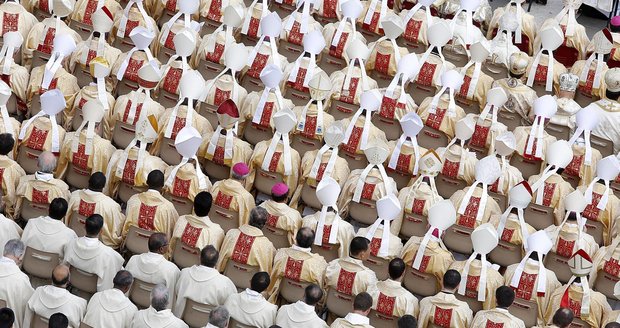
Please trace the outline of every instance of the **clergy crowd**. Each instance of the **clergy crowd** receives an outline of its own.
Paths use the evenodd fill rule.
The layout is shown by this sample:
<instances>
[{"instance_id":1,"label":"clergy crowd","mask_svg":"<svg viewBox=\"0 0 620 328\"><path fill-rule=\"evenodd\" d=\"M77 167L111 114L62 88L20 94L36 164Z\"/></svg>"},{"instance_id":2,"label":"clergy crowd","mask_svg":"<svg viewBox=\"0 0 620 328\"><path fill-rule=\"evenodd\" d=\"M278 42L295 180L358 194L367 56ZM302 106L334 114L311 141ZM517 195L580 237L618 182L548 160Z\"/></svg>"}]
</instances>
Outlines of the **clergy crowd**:
<instances>
[{"instance_id":1,"label":"clergy crowd","mask_svg":"<svg viewBox=\"0 0 620 328\"><path fill-rule=\"evenodd\" d=\"M590 36L577 20L583 0L562 0L563 8L540 24L527 10L525 0L512 0L494 10L485 0L24 0L5 0L0 7L0 328L72 327L77 328L252 328L417 328L620 328L620 15ZM612 0L590 1L585 4L612 12Z\"/></svg>"}]
</instances>

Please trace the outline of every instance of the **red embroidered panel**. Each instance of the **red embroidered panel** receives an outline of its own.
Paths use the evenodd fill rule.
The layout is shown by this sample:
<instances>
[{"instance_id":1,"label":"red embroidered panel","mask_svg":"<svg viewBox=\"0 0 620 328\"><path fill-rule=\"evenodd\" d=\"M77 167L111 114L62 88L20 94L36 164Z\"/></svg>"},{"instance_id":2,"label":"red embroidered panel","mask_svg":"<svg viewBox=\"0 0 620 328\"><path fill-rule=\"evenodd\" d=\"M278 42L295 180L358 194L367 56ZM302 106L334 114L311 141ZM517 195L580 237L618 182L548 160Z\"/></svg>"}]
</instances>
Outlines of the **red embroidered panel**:
<instances>
[{"instance_id":1,"label":"red embroidered panel","mask_svg":"<svg viewBox=\"0 0 620 328\"><path fill-rule=\"evenodd\" d=\"M523 154L524 154L523 158L530 160L538 160L542 159L536 156L535 156L537 148L538 139L534 139L533 145L531 153L528 153L527 150L527 144L529 141L530 136L528 135L527 139L525 143Z\"/></svg>"},{"instance_id":2,"label":"red embroidered panel","mask_svg":"<svg viewBox=\"0 0 620 328\"><path fill-rule=\"evenodd\" d=\"M600 213L600 211L597 207L602 196L603 195L593 192L592 195L592 200L590 204L588 204L582 213L582 216L590 220L597 221Z\"/></svg>"},{"instance_id":3,"label":"red embroidered panel","mask_svg":"<svg viewBox=\"0 0 620 328\"><path fill-rule=\"evenodd\" d=\"M414 19L410 19L407 23L403 36L405 39L411 42L417 43L419 38L420 30L423 22L422 21L418 21Z\"/></svg>"},{"instance_id":4,"label":"red embroidered panel","mask_svg":"<svg viewBox=\"0 0 620 328\"><path fill-rule=\"evenodd\" d=\"M358 86L359 80L360 78L356 77L352 77L349 84L348 93L345 94L344 89L341 89L341 94L339 100L339 101L350 104L353 104L355 100L356 91ZM339 106L338 109L343 112L348 113L352 112L351 111L351 110L343 108ZM344 81L342 87L344 88Z\"/></svg>"},{"instance_id":5,"label":"red embroidered panel","mask_svg":"<svg viewBox=\"0 0 620 328\"><path fill-rule=\"evenodd\" d=\"M72 164L78 168L86 170L88 169L88 165L89 155L85 155L85 145L80 143L79 145L78 143L78 148L77 152L73 152L72 155Z\"/></svg>"},{"instance_id":6,"label":"red embroidered panel","mask_svg":"<svg viewBox=\"0 0 620 328\"><path fill-rule=\"evenodd\" d=\"M248 30L247 32L247 36L254 38L258 37L257 36L260 23L260 20L254 17L251 17L249 24Z\"/></svg>"},{"instance_id":7,"label":"red embroidered panel","mask_svg":"<svg viewBox=\"0 0 620 328\"><path fill-rule=\"evenodd\" d=\"M476 124L474 132L469 142L470 145L475 147L486 148L486 143L488 135L490 131L490 126L485 127L478 124Z\"/></svg>"},{"instance_id":8,"label":"red embroidered panel","mask_svg":"<svg viewBox=\"0 0 620 328\"><path fill-rule=\"evenodd\" d=\"M55 28L49 27L48 27L43 43L39 44L38 43L37 50L50 55L53 47L53 41L55 37Z\"/></svg>"},{"instance_id":9,"label":"red embroidered panel","mask_svg":"<svg viewBox=\"0 0 620 328\"><path fill-rule=\"evenodd\" d=\"M425 61L421 68L418 75L417 82L420 85L427 86L431 86L433 83L433 79L435 72L437 64L433 64Z\"/></svg>"},{"instance_id":10,"label":"red embroidered panel","mask_svg":"<svg viewBox=\"0 0 620 328\"><path fill-rule=\"evenodd\" d=\"M222 192L218 192L216 196L215 203L218 206L225 209L229 209L233 198L233 196L224 194Z\"/></svg>"},{"instance_id":11,"label":"red embroidered panel","mask_svg":"<svg viewBox=\"0 0 620 328\"><path fill-rule=\"evenodd\" d=\"M374 33L376 31L378 23L379 23L380 16L380 12L375 11L373 14L370 24L368 24L364 23L362 26L363 29L370 32Z\"/></svg>"},{"instance_id":12,"label":"red embroidered panel","mask_svg":"<svg viewBox=\"0 0 620 328\"><path fill-rule=\"evenodd\" d=\"M373 237L370 244L371 254L376 257L380 248L382 239Z\"/></svg>"},{"instance_id":13,"label":"red embroidered panel","mask_svg":"<svg viewBox=\"0 0 620 328\"><path fill-rule=\"evenodd\" d=\"M430 261L430 256L425 255L424 254L421 262L420 267L418 271L423 273L427 273L426 272L428 268L428 265Z\"/></svg>"},{"instance_id":14,"label":"red embroidered panel","mask_svg":"<svg viewBox=\"0 0 620 328\"><path fill-rule=\"evenodd\" d=\"M135 181L136 168L137 164L137 160L129 159L127 159L123 172L122 181L128 184L133 185Z\"/></svg>"},{"instance_id":15,"label":"red embroidered panel","mask_svg":"<svg viewBox=\"0 0 620 328\"><path fill-rule=\"evenodd\" d=\"M316 181L319 182L321 181L328 163L321 163L319 166L316 178Z\"/></svg>"},{"instance_id":16,"label":"red embroidered panel","mask_svg":"<svg viewBox=\"0 0 620 328\"><path fill-rule=\"evenodd\" d=\"M550 183L546 182L544 183L543 196L543 206L551 206L551 203L556 186L556 184L554 183Z\"/></svg>"},{"instance_id":17,"label":"red embroidered panel","mask_svg":"<svg viewBox=\"0 0 620 328\"><path fill-rule=\"evenodd\" d=\"M0 79L4 82L10 87L12 86L12 84L10 80L11 76L12 75L4 74L0 74Z\"/></svg>"},{"instance_id":18,"label":"red embroidered panel","mask_svg":"<svg viewBox=\"0 0 620 328\"><path fill-rule=\"evenodd\" d=\"M376 184L364 183L364 184L361 195L361 199L365 199L372 200Z\"/></svg>"},{"instance_id":19,"label":"red embroidered panel","mask_svg":"<svg viewBox=\"0 0 620 328\"><path fill-rule=\"evenodd\" d=\"M587 95L592 95L593 84L594 80L595 70L590 69L588 72L586 82L587 83L583 84L579 83L578 88L579 90Z\"/></svg>"},{"instance_id":20,"label":"red embroidered panel","mask_svg":"<svg viewBox=\"0 0 620 328\"><path fill-rule=\"evenodd\" d=\"M92 25L91 15L94 13L97 7L98 1L96 0L89 0L85 9L83 16L83 23L88 25Z\"/></svg>"},{"instance_id":21,"label":"red embroidered panel","mask_svg":"<svg viewBox=\"0 0 620 328\"><path fill-rule=\"evenodd\" d=\"M338 40L338 44L335 46L331 45L332 43L330 43L330 45L329 55L336 58L343 58L342 55L344 51L344 48L348 38L349 34L350 33L344 32L342 32L341 35L340 40ZM334 32L334 36L332 36L332 42L333 42L333 38L336 36Z\"/></svg>"},{"instance_id":22,"label":"red embroidered panel","mask_svg":"<svg viewBox=\"0 0 620 328\"><path fill-rule=\"evenodd\" d=\"M471 82L471 77L467 75L465 75L463 81L463 82L459 90L458 95L464 98L468 98L467 97Z\"/></svg>"},{"instance_id":23,"label":"red embroidered panel","mask_svg":"<svg viewBox=\"0 0 620 328\"><path fill-rule=\"evenodd\" d=\"M292 88L299 91L304 92L308 92L309 88L308 87L304 87L303 83L308 69L300 67L297 74L296 78L294 82L287 81L287 85Z\"/></svg>"},{"instance_id":24,"label":"red embroidered panel","mask_svg":"<svg viewBox=\"0 0 620 328\"><path fill-rule=\"evenodd\" d=\"M580 318L581 310L581 301L577 300L575 300L569 297L569 302L568 307L573 311L574 317L579 318Z\"/></svg>"},{"instance_id":25,"label":"red embroidered panel","mask_svg":"<svg viewBox=\"0 0 620 328\"><path fill-rule=\"evenodd\" d=\"M176 12L176 5L177 1L175 0L168 0L166 3L166 9L172 12Z\"/></svg>"},{"instance_id":26,"label":"red embroidered panel","mask_svg":"<svg viewBox=\"0 0 620 328\"><path fill-rule=\"evenodd\" d=\"M537 277L537 273L530 274L523 272L520 278L518 286L515 292L517 298L527 300L531 300L533 292Z\"/></svg>"},{"instance_id":27,"label":"red embroidered panel","mask_svg":"<svg viewBox=\"0 0 620 328\"><path fill-rule=\"evenodd\" d=\"M271 215L273 214L268 214L266 225L273 227L276 227L277 223L279 219L279 216Z\"/></svg>"},{"instance_id":28,"label":"red embroidered panel","mask_svg":"<svg viewBox=\"0 0 620 328\"><path fill-rule=\"evenodd\" d=\"M470 298L476 298L477 300L478 294L478 289L480 277L476 276L468 275L466 282L466 289L465 296L469 297Z\"/></svg>"},{"instance_id":29,"label":"red embroidered panel","mask_svg":"<svg viewBox=\"0 0 620 328\"><path fill-rule=\"evenodd\" d=\"M359 127L355 126L352 130L352 131L347 144L345 144L341 145L341 149L346 152L352 153L356 153L358 148L361 137L363 131L363 127ZM355 122L351 122L350 124L355 124Z\"/></svg>"},{"instance_id":30,"label":"red embroidered panel","mask_svg":"<svg viewBox=\"0 0 620 328\"><path fill-rule=\"evenodd\" d=\"M171 135L171 139L174 140L179 131L186 126L186 118L182 118L178 116L177 116L174 122L174 123Z\"/></svg>"},{"instance_id":31,"label":"red embroidered panel","mask_svg":"<svg viewBox=\"0 0 620 328\"><path fill-rule=\"evenodd\" d=\"M489 191L496 193L500 193L499 190L499 185L500 179L502 179L501 175L500 178L499 178L489 187Z\"/></svg>"},{"instance_id":32,"label":"red embroidered panel","mask_svg":"<svg viewBox=\"0 0 620 328\"><path fill-rule=\"evenodd\" d=\"M490 320L487 320L485 327L486 328L503 328L504 324L502 323L497 323Z\"/></svg>"},{"instance_id":33,"label":"red embroidered panel","mask_svg":"<svg viewBox=\"0 0 620 328\"><path fill-rule=\"evenodd\" d=\"M458 178L458 174L460 163L461 162L453 162L449 160L446 159L442 168L442 174L446 176L451 178L456 179Z\"/></svg>"},{"instance_id":34,"label":"red embroidered panel","mask_svg":"<svg viewBox=\"0 0 620 328\"><path fill-rule=\"evenodd\" d=\"M127 122L129 113L130 112L130 108L132 104L131 100L128 100L125 109L123 116L123 122L126 123L134 125L136 124L140 116L141 111L142 109L143 103L138 103L135 110L135 114L132 122L131 123Z\"/></svg>"},{"instance_id":35,"label":"red embroidered panel","mask_svg":"<svg viewBox=\"0 0 620 328\"><path fill-rule=\"evenodd\" d=\"M353 272L347 271L341 268L339 274L337 284L337 291L345 294L352 295L352 290L354 285L356 274L356 272Z\"/></svg>"},{"instance_id":36,"label":"red embroidered panel","mask_svg":"<svg viewBox=\"0 0 620 328\"><path fill-rule=\"evenodd\" d=\"M566 167L564 171L567 174L572 176L579 177L580 175L580 169L583 165L584 155L574 155L571 161Z\"/></svg>"},{"instance_id":37,"label":"red embroidered panel","mask_svg":"<svg viewBox=\"0 0 620 328\"><path fill-rule=\"evenodd\" d=\"M425 205L426 200L422 199L414 199L412 209L412 213L415 214L419 215L423 215L423 212Z\"/></svg>"},{"instance_id":38,"label":"red embroidered panel","mask_svg":"<svg viewBox=\"0 0 620 328\"><path fill-rule=\"evenodd\" d=\"M3 35L9 32L13 32L18 31L19 13L12 14L10 13L4 12L3 14L3 18L2 35Z\"/></svg>"},{"instance_id":39,"label":"red embroidered panel","mask_svg":"<svg viewBox=\"0 0 620 328\"><path fill-rule=\"evenodd\" d=\"M274 102L266 102L263 108L263 111L260 120L260 124L252 123L255 127L261 127L266 128L270 127L270 122L273 110L274 104Z\"/></svg>"},{"instance_id":40,"label":"red embroidered panel","mask_svg":"<svg viewBox=\"0 0 620 328\"><path fill-rule=\"evenodd\" d=\"M323 16L327 18L336 18L337 16L336 12L337 4L338 0L323 0Z\"/></svg>"},{"instance_id":41,"label":"red embroidered panel","mask_svg":"<svg viewBox=\"0 0 620 328\"><path fill-rule=\"evenodd\" d=\"M79 102L78 103L78 108L81 109L82 109L84 105L85 105L88 100L84 98L80 98Z\"/></svg>"},{"instance_id":42,"label":"red embroidered panel","mask_svg":"<svg viewBox=\"0 0 620 328\"><path fill-rule=\"evenodd\" d=\"M536 69L534 80L536 83L541 84L545 84L548 70L548 67L539 64Z\"/></svg>"},{"instance_id":43,"label":"red embroidered panel","mask_svg":"<svg viewBox=\"0 0 620 328\"><path fill-rule=\"evenodd\" d=\"M178 94L178 88L180 81L181 77L183 73L182 69L178 68L173 68L171 67L164 78L163 89L169 93Z\"/></svg>"},{"instance_id":44,"label":"red embroidered panel","mask_svg":"<svg viewBox=\"0 0 620 328\"><path fill-rule=\"evenodd\" d=\"M269 59L269 55L258 53L257 53L255 58L247 72L247 74L251 77L255 78L259 78L260 74L266 65Z\"/></svg>"},{"instance_id":45,"label":"red embroidered panel","mask_svg":"<svg viewBox=\"0 0 620 328\"><path fill-rule=\"evenodd\" d=\"M284 276L289 279L297 282L301 281L301 275L303 267L304 261L302 260L296 260L290 257L287 260L287 261L285 269Z\"/></svg>"},{"instance_id":46,"label":"red embroidered panel","mask_svg":"<svg viewBox=\"0 0 620 328\"><path fill-rule=\"evenodd\" d=\"M377 302L376 311L384 315L392 317L391 316L393 315L395 304L396 299L397 298L388 296L382 293L379 293L378 301Z\"/></svg>"},{"instance_id":47,"label":"red embroidered panel","mask_svg":"<svg viewBox=\"0 0 620 328\"><path fill-rule=\"evenodd\" d=\"M504 228L504 229L501 236L501 240L510 243L515 230L514 229L510 229Z\"/></svg>"},{"instance_id":48,"label":"red embroidered panel","mask_svg":"<svg viewBox=\"0 0 620 328\"><path fill-rule=\"evenodd\" d=\"M208 61L216 63L219 63L223 54L225 49L225 45L220 43L216 43L213 52L207 52L205 59Z\"/></svg>"},{"instance_id":49,"label":"red embroidered panel","mask_svg":"<svg viewBox=\"0 0 620 328\"><path fill-rule=\"evenodd\" d=\"M476 217L479 210L480 198L472 196L469 201L466 207L464 214L459 215L458 218L457 224L464 227L470 228L474 228L476 223Z\"/></svg>"},{"instance_id":50,"label":"red embroidered panel","mask_svg":"<svg viewBox=\"0 0 620 328\"><path fill-rule=\"evenodd\" d=\"M27 147L31 149L36 150L42 151L44 149L45 143L47 139L47 136L49 132L48 130L41 130L36 127L33 127L33 128L28 139Z\"/></svg>"},{"instance_id":51,"label":"red embroidered panel","mask_svg":"<svg viewBox=\"0 0 620 328\"><path fill-rule=\"evenodd\" d=\"M282 153L283 152L274 152L272 157L270 161L269 168L269 172L277 172L278 163L279 163Z\"/></svg>"},{"instance_id":52,"label":"red embroidered panel","mask_svg":"<svg viewBox=\"0 0 620 328\"><path fill-rule=\"evenodd\" d=\"M374 71L384 74L388 75L389 63L390 65L391 54L382 54L378 52L377 51L375 62Z\"/></svg>"},{"instance_id":53,"label":"red embroidered panel","mask_svg":"<svg viewBox=\"0 0 620 328\"><path fill-rule=\"evenodd\" d=\"M605 272L615 277L616 277L620 276L620 265L617 258L610 258L610 260L606 261L603 268L604 272Z\"/></svg>"},{"instance_id":54,"label":"red embroidered panel","mask_svg":"<svg viewBox=\"0 0 620 328\"><path fill-rule=\"evenodd\" d=\"M37 189L33 188L32 191L32 202L38 204L49 204L49 190L41 191Z\"/></svg>"},{"instance_id":55,"label":"red embroidered panel","mask_svg":"<svg viewBox=\"0 0 620 328\"><path fill-rule=\"evenodd\" d=\"M48 13L52 13L51 12L49 9L49 4L48 0L39 0L38 5L39 9L44 12Z\"/></svg>"},{"instance_id":56,"label":"red embroidered panel","mask_svg":"<svg viewBox=\"0 0 620 328\"><path fill-rule=\"evenodd\" d=\"M124 38L128 38L132 30L139 25L139 21L129 20L128 20L126 24L125 33Z\"/></svg>"},{"instance_id":57,"label":"red embroidered panel","mask_svg":"<svg viewBox=\"0 0 620 328\"><path fill-rule=\"evenodd\" d=\"M181 241L185 244L191 247L195 247L198 239L200 237L202 230L202 228L193 227L188 223L187 223L184 229L183 233L181 237Z\"/></svg>"},{"instance_id":58,"label":"red embroidered panel","mask_svg":"<svg viewBox=\"0 0 620 328\"><path fill-rule=\"evenodd\" d=\"M393 99L385 95L382 99L381 106L379 111L379 115L382 117L390 119L394 119L395 113L395 109L397 108L405 110L405 104L400 102L398 102L398 98Z\"/></svg>"},{"instance_id":59,"label":"red embroidered panel","mask_svg":"<svg viewBox=\"0 0 620 328\"><path fill-rule=\"evenodd\" d=\"M144 60L137 60L133 58L130 58L124 76L123 74L123 79L127 79L131 81L136 82L138 81L138 71L143 65Z\"/></svg>"},{"instance_id":60,"label":"red embroidered panel","mask_svg":"<svg viewBox=\"0 0 620 328\"><path fill-rule=\"evenodd\" d=\"M78 208L78 214L85 217L88 217L94 214L95 206L96 208L96 203L90 203L83 201L85 200L80 200L80 202Z\"/></svg>"},{"instance_id":61,"label":"red embroidered panel","mask_svg":"<svg viewBox=\"0 0 620 328\"><path fill-rule=\"evenodd\" d=\"M191 182L191 180L184 180L177 177L175 177L173 185L173 189L172 194L178 197L183 197L187 198L189 194L189 190Z\"/></svg>"},{"instance_id":62,"label":"red embroidered panel","mask_svg":"<svg viewBox=\"0 0 620 328\"><path fill-rule=\"evenodd\" d=\"M216 146L213 156L212 161L217 164L220 165L224 165L224 159L225 151L224 147L218 146Z\"/></svg>"},{"instance_id":63,"label":"red embroidered panel","mask_svg":"<svg viewBox=\"0 0 620 328\"><path fill-rule=\"evenodd\" d=\"M236 242L231 258L234 261L243 264L247 264L252 246L255 240L255 236L250 236L243 233L240 233Z\"/></svg>"},{"instance_id":64,"label":"red embroidered panel","mask_svg":"<svg viewBox=\"0 0 620 328\"><path fill-rule=\"evenodd\" d=\"M207 15L207 19L208 19L219 22L222 16L222 4L221 0L211 0L209 11Z\"/></svg>"},{"instance_id":65,"label":"red embroidered panel","mask_svg":"<svg viewBox=\"0 0 620 328\"><path fill-rule=\"evenodd\" d=\"M57 84L58 78L53 78L51 82L50 83L49 87L46 89L40 87L38 91L38 94L41 95L46 91L48 90L52 90L57 88Z\"/></svg>"},{"instance_id":66,"label":"red embroidered panel","mask_svg":"<svg viewBox=\"0 0 620 328\"><path fill-rule=\"evenodd\" d=\"M216 87L215 92L214 99L214 103L212 103L216 106L218 106L226 100L230 98L231 92L232 91L224 91Z\"/></svg>"},{"instance_id":67,"label":"red embroidered panel","mask_svg":"<svg viewBox=\"0 0 620 328\"><path fill-rule=\"evenodd\" d=\"M438 108L436 108L435 114L429 113L427 118L425 124L426 125L436 130L439 130L440 128L446 112L446 109Z\"/></svg>"},{"instance_id":68,"label":"red embroidered panel","mask_svg":"<svg viewBox=\"0 0 620 328\"><path fill-rule=\"evenodd\" d=\"M314 138L316 134L317 118L316 116L306 116L306 120L304 125L304 129L301 133L304 137L309 138Z\"/></svg>"},{"instance_id":69,"label":"red embroidered panel","mask_svg":"<svg viewBox=\"0 0 620 328\"><path fill-rule=\"evenodd\" d=\"M295 20L288 35L288 42L294 44L298 45L302 45L304 35L300 31L301 24L296 20Z\"/></svg>"},{"instance_id":70,"label":"red embroidered panel","mask_svg":"<svg viewBox=\"0 0 620 328\"><path fill-rule=\"evenodd\" d=\"M175 50L174 39L175 35L176 34L170 31L169 32L164 43L164 47L173 50Z\"/></svg>"},{"instance_id":71,"label":"red embroidered panel","mask_svg":"<svg viewBox=\"0 0 620 328\"><path fill-rule=\"evenodd\" d=\"M151 231L155 230L154 222L154 218L157 210L157 206L149 206L145 204L141 203L139 208L138 225L140 228Z\"/></svg>"},{"instance_id":72,"label":"red embroidered panel","mask_svg":"<svg viewBox=\"0 0 620 328\"><path fill-rule=\"evenodd\" d=\"M565 240L561 237L559 237L556 252L558 255L566 258L570 258L572 256L575 243L575 241L569 241Z\"/></svg>"},{"instance_id":73,"label":"red embroidered panel","mask_svg":"<svg viewBox=\"0 0 620 328\"><path fill-rule=\"evenodd\" d=\"M87 67L90 64L91 60L97 56L96 50L90 49L89 48L87 58L85 63L84 63Z\"/></svg>"},{"instance_id":74,"label":"red embroidered panel","mask_svg":"<svg viewBox=\"0 0 620 328\"><path fill-rule=\"evenodd\" d=\"M450 328L451 319L452 315L453 309L444 309L440 307L436 306L434 312L433 323L439 327Z\"/></svg>"}]
</instances>

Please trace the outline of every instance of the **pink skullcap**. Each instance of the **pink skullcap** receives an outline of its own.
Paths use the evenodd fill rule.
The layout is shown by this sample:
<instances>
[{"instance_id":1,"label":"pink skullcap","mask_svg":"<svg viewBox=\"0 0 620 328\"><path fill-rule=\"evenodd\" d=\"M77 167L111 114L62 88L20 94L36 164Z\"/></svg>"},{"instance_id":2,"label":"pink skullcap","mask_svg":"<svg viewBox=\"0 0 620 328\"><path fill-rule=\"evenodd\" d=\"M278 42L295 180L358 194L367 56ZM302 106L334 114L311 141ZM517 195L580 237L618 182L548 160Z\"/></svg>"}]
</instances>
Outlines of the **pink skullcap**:
<instances>
[{"instance_id":1,"label":"pink skullcap","mask_svg":"<svg viewBox=\"0 0 620 328\"><path fill-rule=\"evenodd\" d=\"M613 26L620 26L620 16L615 16L611 19L610 24Z\"/></svg>"},{"instance_id":2,"label":"pink skullcap","mask_svg":"<svg viewBox=\"0 0 620 328\"><path fill-rule=\"evenodd\" d=\"M277 183L272 187L271 192L273 196L279 197L284 195L288 193L289 190L287 185L281 182L279 183Z\"/></svg>"},{"instance_id":3,"label":"pink skullcap","mask_svg":"<svg viewBox=\"0 0 620 328\"><path fill-rule=\"evenodd\" d=\"M233 167L233 171L236 175L240 176L244 176L248 174L249 174L249 168L245 163L241 162L240 163L236 163Z\"/></svg>"}]
</instances>

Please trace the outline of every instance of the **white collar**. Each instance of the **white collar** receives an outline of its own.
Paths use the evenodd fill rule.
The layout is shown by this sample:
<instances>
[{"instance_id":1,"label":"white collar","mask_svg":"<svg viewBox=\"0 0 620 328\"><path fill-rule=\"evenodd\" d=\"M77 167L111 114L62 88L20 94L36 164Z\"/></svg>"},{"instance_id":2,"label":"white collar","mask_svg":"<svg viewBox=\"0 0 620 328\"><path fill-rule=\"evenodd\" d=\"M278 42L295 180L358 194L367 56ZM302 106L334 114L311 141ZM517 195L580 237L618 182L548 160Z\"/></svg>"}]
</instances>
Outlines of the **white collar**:
<instances>
[{"instance_id":1,"label":"white collar","mask_svg":"<svg viewBox=\"0 0 620 328\"><path fill-rule=\"evenodd\" d=\"M246 288L245 293L251 298L257 298L262 297L261 293L259 293L255 291L250 289L251 288Z\"/></svg>"},{"instance_id":2,"label":"white collar","mask_svg":"<svg viewBox=\"0 0 620 328\"><path fill-rule=\"evenodd\" d=\"M315 306L312 306L307 304L301 300L300 300L295 303L294 302L294 306L300 308L302 311L307 312L314 312L315 310Z\"/></svg>"},{"instance_id":3,"label":"white collar","mask_svg":"<svg viewBox=\"0 0 620 328\"><path fill-rule=\"evenodd\" d=\"M54 178L52 173L45 173L37 171L36 173L35 171L35 178L36 180L45 181L49 181L53 179Z\"/></svg>"},{"instance_id":4,"label":"white collar","mask_svg":"<svg viewBox=\"0 0 620 328\"><path fill-rule=\"evenodd\" d=\"M345 318L345 320L355 325L368 325L369 323L369 318L365 316L355 313L348 313Z\"/></svg>"},{"instance_id":5,"label":"white collar","mask_svg":"<svg viewBox=\"0 0 620 328\"><path fill-rule=\"evenodd\" d=\"M292 249L311 254L311 248L304 248L296 245L292 245L291 247Z\"/></svg>"},{"instance_id":6,"label":"white collar","mask_svg":"<svg viewBox=\"0 0 620 328\"><path fill-rule=\"evenodd\" d=\"M99 243L99 239L97 238L93 238L84 236L83 239L83 240L87 245L91 246L95 245Z\"/></svg>"},{"instance_id":7,"label":"white collar","mask_svg":"<svg viewBox=\"0 0 620 328\"><path fill-rule=\"evenodd\" d=\"M1 257L0 258L0 263L3 263L16 265L16 262L13 260L9 258L3 256Z\"/></svg>"}]
</instances>

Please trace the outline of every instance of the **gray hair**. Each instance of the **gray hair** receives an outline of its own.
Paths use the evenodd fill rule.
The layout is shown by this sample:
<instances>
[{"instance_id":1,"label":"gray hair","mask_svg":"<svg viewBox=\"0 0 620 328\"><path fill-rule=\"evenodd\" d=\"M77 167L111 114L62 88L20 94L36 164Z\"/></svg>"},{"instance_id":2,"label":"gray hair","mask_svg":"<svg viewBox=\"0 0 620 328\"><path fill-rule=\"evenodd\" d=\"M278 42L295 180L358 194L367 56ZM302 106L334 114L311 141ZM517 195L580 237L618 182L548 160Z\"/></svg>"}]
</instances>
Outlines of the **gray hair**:
<instances>
[{"instance_id":1,"label":"gray hair","mask_svg":"<svg viewBox=\"0 0 620 328\"><path fill-rule=\"evenodd\" d=\"M233 171L232 170L231 176L233 179L238 180L242 180L248 177L249 175L249 173L244 175L240 175L236 173Z\"/></svg>"},{"instance_id":2,"label":"gray hair","mask_svg":"<svg viewBox=\"0 0 620 328\"><path fill-rule=\"evenodd\" d=\"M38 158L38 170L43 173L53 173L56 167L57 163L57 159L52 152L46 151L40 154Z\"/></svg>"},{"instance_id":3,"label":"gray hair","mask_svg":"<svg viewBox=\"0 0 620 328\"><path fill-rule=\"evenodd\" d=\"M210 324L219 328L224 328L228 327L228 324L230 316L229 312L224 306L220 306L213 309L210 313L209 320L209 324Z\"/></svg>"},{"instance_id":4,"label":"gray hair","mask_svg":"<svg viewBox=\"0 0 620 328\"><path fill-rule=\"evenodd\" d=\"M166 309L168 305L169 301L169 292L166 286L162 284L157 284L159 285L154 286L151 292L151 306L157 311L161 311Z\"/></svg>"},{"instance_id":5,"label":"gray hair","mask_svg":"<svg viewBox=\"0 0 620 328\"><path fill-rule=\"evenodd\" d=\"M4 257L11 256L20 259L22 258L25 252L25 246L23 242L19 239L12 239L5 243L3 254Z\"/></svg>"}]
</instances>

